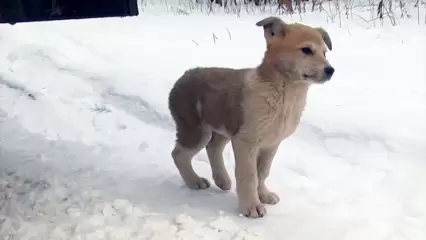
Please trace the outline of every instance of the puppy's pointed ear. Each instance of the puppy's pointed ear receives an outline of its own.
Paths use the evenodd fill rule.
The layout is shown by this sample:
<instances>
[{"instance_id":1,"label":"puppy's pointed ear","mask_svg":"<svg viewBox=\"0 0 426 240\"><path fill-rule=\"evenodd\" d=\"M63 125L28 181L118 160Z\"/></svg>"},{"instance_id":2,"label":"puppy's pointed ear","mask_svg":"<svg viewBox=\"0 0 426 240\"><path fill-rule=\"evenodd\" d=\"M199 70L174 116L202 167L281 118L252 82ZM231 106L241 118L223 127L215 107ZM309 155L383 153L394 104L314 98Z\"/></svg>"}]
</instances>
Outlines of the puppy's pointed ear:
<instances>
[{"instance_id":1,"label":"puppy's pointed ear","mask_svg":"<svg viewBox=\"0 0 426 240\"><path fill-rule=\"evenodd\" d=\"M315 28L321 35L326 45L331 52L332 49L332 42L330 37L326 30L322 29L324 28L318 27L320 28Z\"/></svg>"},{"instance_id":2,"label":"puppy's pointed ear","mask_svg":"<svg viewBox=\"0 0 426 240\"><path fill-rule=\"evenodd\" d=\"M284 37L286 34L286 27L287 27L286 23L281 20L280 18L276 17L268 17L256 23L256 26L263 27L264 31L264 36L268 44L272 39L273 39L277 37Z\"/></svg>"}]
</instances>

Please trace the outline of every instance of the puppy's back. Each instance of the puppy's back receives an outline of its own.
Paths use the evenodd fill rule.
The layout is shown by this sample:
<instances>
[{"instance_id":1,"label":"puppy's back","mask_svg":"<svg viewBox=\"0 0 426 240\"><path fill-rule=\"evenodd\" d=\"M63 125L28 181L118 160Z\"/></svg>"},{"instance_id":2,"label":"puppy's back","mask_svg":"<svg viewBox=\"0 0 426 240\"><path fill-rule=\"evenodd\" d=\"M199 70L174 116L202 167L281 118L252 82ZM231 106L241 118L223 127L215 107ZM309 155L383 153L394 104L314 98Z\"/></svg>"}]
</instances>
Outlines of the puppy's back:
<instances>
[{"instance_id":1,"label":"puppy's back","mask_svg":"<svg viewBox=\"0 0 426 240\"><path fill-rule=\"evenodd\" d=\"M189 129L200 126L203 123L210 125L214 128L225 128L229 134L235 134L242 122L242 111L241 106L242 96L242 92L244 85L244 79L247 69L213 68L196 68L188 70L177 80L170 92L169 97L169 108L178 128Z\"/></svg>"}]
</instances>

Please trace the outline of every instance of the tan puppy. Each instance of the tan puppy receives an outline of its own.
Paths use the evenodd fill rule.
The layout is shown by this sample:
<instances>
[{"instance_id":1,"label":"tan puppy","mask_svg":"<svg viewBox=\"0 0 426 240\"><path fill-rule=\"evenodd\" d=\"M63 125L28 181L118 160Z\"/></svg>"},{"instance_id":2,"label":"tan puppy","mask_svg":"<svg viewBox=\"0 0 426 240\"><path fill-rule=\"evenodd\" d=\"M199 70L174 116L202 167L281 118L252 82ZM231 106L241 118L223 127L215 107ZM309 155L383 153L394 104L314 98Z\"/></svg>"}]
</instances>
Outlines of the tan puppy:
<instances>
[{"instance_id":1,"label":"tan puppy","mask_svg":"<svg viewBox=\"0 0 426 240\"><path fill-rule=\"evenodd\" d=\"M326 46L331 50L332 44L328 33L321 28L314 28L299 24L287 24L277 17L269 17L260 21L255 25L263 27L267 46L263 61L257 68L249 69L207 68L198 68L187 70L175 84L169 95L169 108L176 124L177 134L176 145L172 152L173 159L183 179L190 189L204 189L210 186L209 181L197 175L192 166L191 159L205 146L208 155L215 184L223 190L230 190L231 180L225 167L222 154L226 144L231 140L236 163L235 173L240 212L248 217L262 217L267 213L263 204L277 204L280 198L266 187L265 180L269 174L272 161L281 141L291 135L297 128L306 102L307 92L311 83L323 83L331 79L334 71L325 57Z\"/></svg>"}]
</instances>

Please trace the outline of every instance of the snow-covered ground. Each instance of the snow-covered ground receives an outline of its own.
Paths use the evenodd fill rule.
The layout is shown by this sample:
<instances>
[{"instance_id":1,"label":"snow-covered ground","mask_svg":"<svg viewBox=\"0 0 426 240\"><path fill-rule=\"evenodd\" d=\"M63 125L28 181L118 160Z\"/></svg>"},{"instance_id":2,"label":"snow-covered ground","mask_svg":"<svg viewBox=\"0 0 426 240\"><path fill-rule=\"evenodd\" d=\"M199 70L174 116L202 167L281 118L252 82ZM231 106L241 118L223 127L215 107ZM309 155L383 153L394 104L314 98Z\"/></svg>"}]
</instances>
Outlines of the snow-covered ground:
<instances>
[{"instance_id":1,"label":"snow-covered ground","mask_svg":"<svg viewBox=\"0 0 426 240\"><path fill-rule=\"evenodd\" d=\"M361 19L331 22L325 13L313 13L282 17L286 21L298 21L327 28L335 45L327 57L336 69L335 77L329 83L311 88L302 123L295 134L283 142L277 155L268 183L282 197L279 205L267 206L268 215L260 219L246 219L238 215L235 191L222 192L215 186L203 191L193 191L184 186L170 156L174 141L174 127L167 108L167 95L174 81L188 68L198 66L254 67L261 61L265 47L262 29L255 26L255 22L270 14L210 15L195 13L191 15L155 14L146 9L138 18L102 19L9 25L0 25L0 239L17 240L59 239L87 240L108 239L191 239L388 240L425 240L426 234L426 33L424 24L418 25L416 19L402 19L396 27L381 26L378 20L375 27ZM197 171L206 178L211 178L207 156L203 150L194 160ZM228 170L233 171L233 151L228 144L225 154Z\"/></svg>"}]
</instances>

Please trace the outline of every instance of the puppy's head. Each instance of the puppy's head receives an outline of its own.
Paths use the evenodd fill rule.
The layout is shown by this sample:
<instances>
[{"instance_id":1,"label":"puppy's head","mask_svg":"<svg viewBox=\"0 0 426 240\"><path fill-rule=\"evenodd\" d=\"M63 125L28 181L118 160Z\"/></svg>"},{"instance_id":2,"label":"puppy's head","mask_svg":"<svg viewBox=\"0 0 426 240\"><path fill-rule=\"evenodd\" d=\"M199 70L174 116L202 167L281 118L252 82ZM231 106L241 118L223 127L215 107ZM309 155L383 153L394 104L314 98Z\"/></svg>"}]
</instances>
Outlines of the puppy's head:
<instances>
[{"instance_id":1,"label":"puppy's head","mask_svg":"<svg viewBox=\"0 0 426 240\"><path fill-rule=\"evenodd\" d=\"M273 66L281 73L288 76L292 80L296 81L299 80L317 83L323 83L331 79L335 69L331 66L326 58L326 47L332 51L332 43L329 35L323 28L314 28L300 24L287 24L277 17L268 17L256 23L257 26L263 27L264 31L264 36L267 43L267 49L265 55L264 62Z\"/></svg>"}]
</instances>

